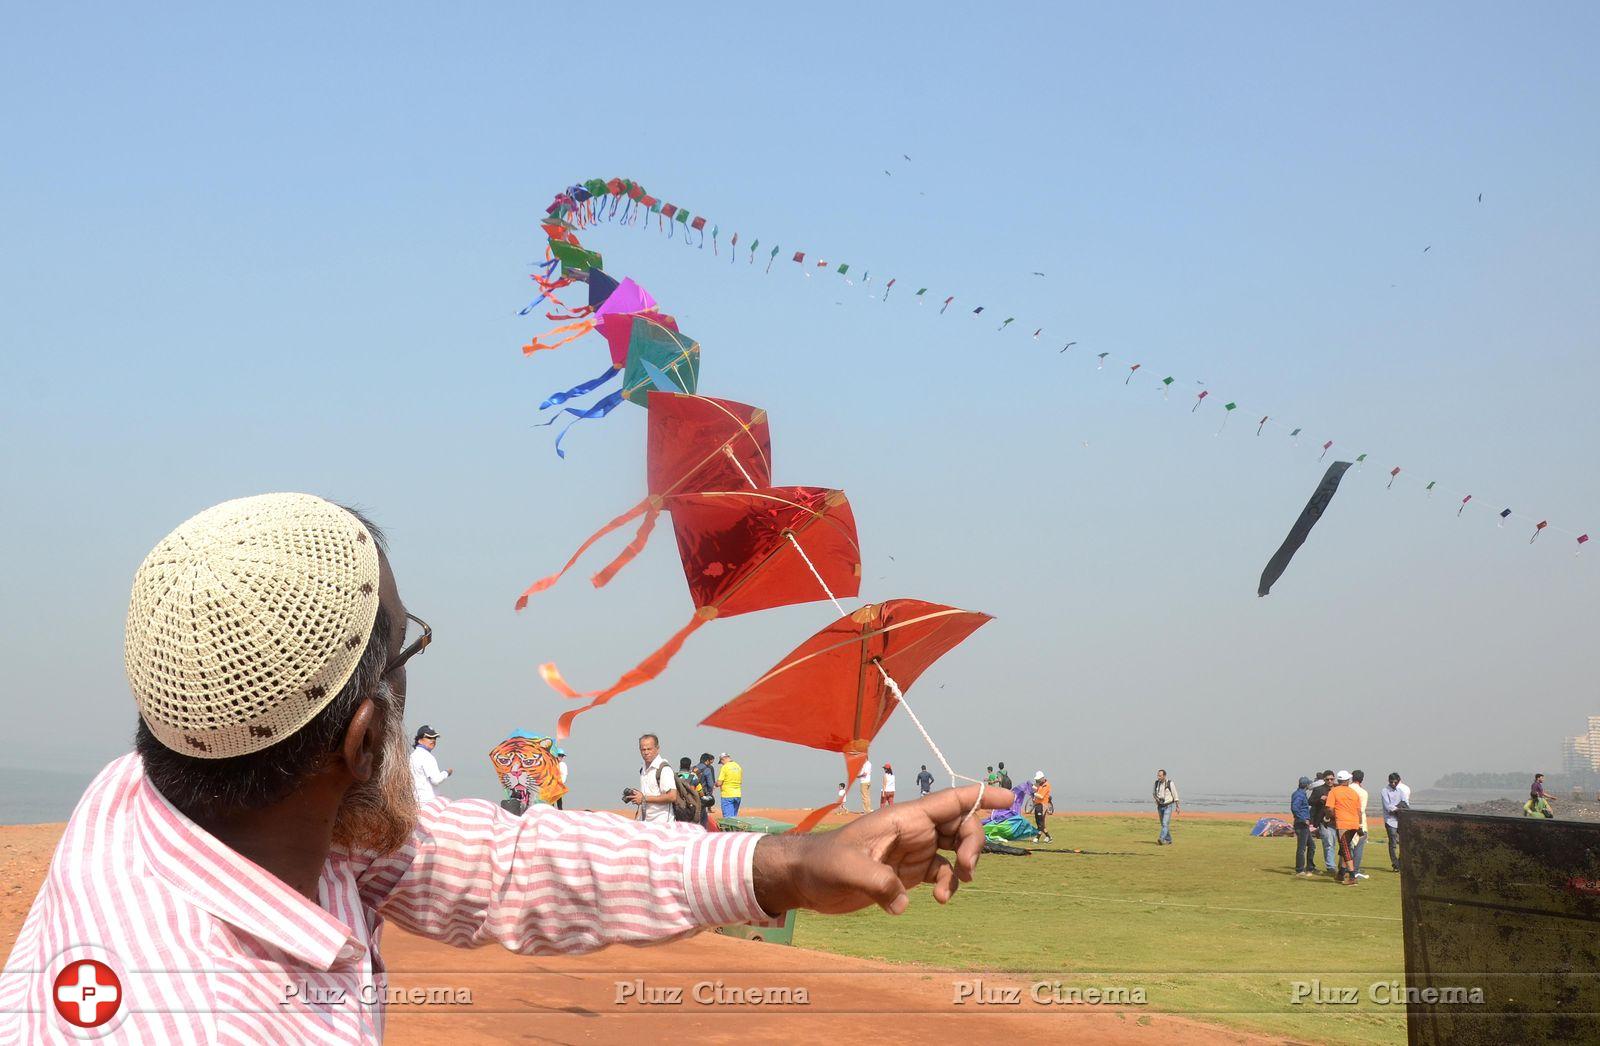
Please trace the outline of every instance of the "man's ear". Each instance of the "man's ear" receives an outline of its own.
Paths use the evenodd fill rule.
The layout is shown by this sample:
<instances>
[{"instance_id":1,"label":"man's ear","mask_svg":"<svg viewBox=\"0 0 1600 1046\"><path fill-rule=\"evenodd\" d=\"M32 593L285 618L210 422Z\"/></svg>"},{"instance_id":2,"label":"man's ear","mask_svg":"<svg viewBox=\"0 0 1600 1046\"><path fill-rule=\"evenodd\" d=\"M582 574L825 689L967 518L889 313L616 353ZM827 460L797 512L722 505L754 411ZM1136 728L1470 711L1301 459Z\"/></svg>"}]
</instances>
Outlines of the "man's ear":
<instances>
[{"instance_id":1,"label":"man's ear","mask_svg":"<svg viewBox=\"0 0 1600 1046\"><path fill-rule=\"evenodd\" d=\"M370 779L374 771L378 752L382 742L380 717L375 702L368 697L359 704L347 728L341 748L341 755L345 768L356 782L365 782Z\"/></svg>"}]
</instances>

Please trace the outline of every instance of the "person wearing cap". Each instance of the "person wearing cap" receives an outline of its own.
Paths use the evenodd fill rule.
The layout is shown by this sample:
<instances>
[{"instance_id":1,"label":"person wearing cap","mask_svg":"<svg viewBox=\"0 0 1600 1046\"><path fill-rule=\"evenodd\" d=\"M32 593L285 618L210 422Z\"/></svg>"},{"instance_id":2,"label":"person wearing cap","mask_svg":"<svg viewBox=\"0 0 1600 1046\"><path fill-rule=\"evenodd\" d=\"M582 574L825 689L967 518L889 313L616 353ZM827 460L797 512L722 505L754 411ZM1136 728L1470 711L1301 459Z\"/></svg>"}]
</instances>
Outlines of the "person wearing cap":
<instances>
[{"instance_id":1,"label":"person wearing cap","mask_svg":"<svg viewBox=\"0 0 1600 1046\"><path fill-rule=\"evenodd\" d=\"M880 806L888 806L894 803L896 784L892 766L886 761L883 767L883 781L880 799Z\"/></svg>"},{"instance_id":2,"label":"person wearing cap","mask_svg":"<svg viewBox=\"0 0 1600 1046\"><path fill-rule=\"evenodd\" d=\"M1046 817L1051 801L1052 789L1048 779L1041 770L1037 770L1033 778L1033 812L1035 823L1040 839L1047 844L1054 841L1047 829Z\"/></svg>"},{"instance_id":3,"label":"person wearing cap","mask_svg":"<svg viewBox=\"0 0 1600 1046\"><path fill-rule=\"evenodd\" d=\"M565 789L567 785L569 774L569 767L566 761L566 754L563 748L558 747L553 750L558 762L558 771L560 782ZM556 799L555 805L558 810L564 810L564 793Z\"/></svg>"},{"instance_id":4,"label":"person wearing cap","mask_svg":"<svg viewBox=\"0 0 1600 1046\"><path fill-rule=\"evenodd\" d=\"M435 787L453 774L453 768L440 771L434 752L440 735L429 726L424 724L415 734L413 748L410 754L410 764L413 786L418 803L430 801L436 797Z\"/></svg>"},{"instance_id":5,"label":"person wearing cap","mask_svg":"<svg viewBox=\"0 0 1600 1046\"><path fill-rule=\"evenodd\" d=\"M1349 770L1339 770L1335 775L1335 786L1329 791L1325 802L1329 817L1338 836L1338 869L1335 877L1337 882L1351 886L1358 885L1355 873L1353 846L1361 825L1361 806L1359 797L1351 785L1352 776Z\"/></svg>"},{"instance_id":6,"label":"person wearing cap","mask_svg":"<svg viewBox=\"0 0 1600 1046\"><path fill-rule=\"evenodd\" d=\"M720 805L721 814L725 817L737 817L742 799L742 767L725 752L718 757L720 764L717 777L717 783L721 798Z\"/></svg>"},{"instance_id":7,"label":"person wearing cap","mask_svg":"<svg viewBox=\"0 0 1600 1046\"><path fill-rule=\"evenodd\" d=\"M464 948L495 943L518 953L561 954L675 939L719 924L774 920L795 907L840 914L875 904L898 915L916 883L929 883L941 904L972 875L984 838L974 807L1000 808L1000 796L979 796L977 787L944 791L826 833L798 836L705 832L694 826L620 823L614 815L535 807L519 818L481 799L415 801L404 724L409 664L430 645L432 630L403 603L379 530L349 509L307 494L272 494L227 502L195 515L159 542L136 572L126 616L123 660L138 712L133 750L101 770L75 809L0 976L0 1040L64 1042L78 1033L58 1008L54 985L61 976L120 981L117 997L128 1000L94 1034L119 1042L381 1042L387 989L378 930L388 921L413 934Z\"/></svg>"},{"instance_id":8,"label":"person wearing cap","mask_svg":"<svg viewBox=\"0 0 1600 1046\"><path fill-rule=\"evenodd\" d=\"M1316 852L1315 834L1313 830L1310 797L1311 778L1302 776L1290 798L1290 807L1296 839L1295 876L1305 878L1315 878Z\"/></svg>"}]
</instances>

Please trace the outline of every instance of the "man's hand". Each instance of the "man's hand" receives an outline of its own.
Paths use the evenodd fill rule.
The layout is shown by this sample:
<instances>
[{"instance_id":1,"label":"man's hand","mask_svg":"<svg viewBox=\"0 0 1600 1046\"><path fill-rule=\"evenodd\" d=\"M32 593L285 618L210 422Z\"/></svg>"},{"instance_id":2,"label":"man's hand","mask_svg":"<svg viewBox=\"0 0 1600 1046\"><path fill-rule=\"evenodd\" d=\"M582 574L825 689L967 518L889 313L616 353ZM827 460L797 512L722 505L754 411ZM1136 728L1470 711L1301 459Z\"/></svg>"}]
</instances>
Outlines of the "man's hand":
<instances>
[{"instance_id":1,"label":"man's hand","mask_svg":"<svg viewBox=\"0 0 1600 1046\"><path fill-rule=\"evenodd\" d=\"M909 904L907 890L921 883L933 884L935 900L946 904L963 881L970 881L985 838L981 825L983 813L967 818L980 789L975 785L938 792L912 803L895 805L859 818L839 830L799 836L768 836L759 841L754 854L754 883L758 901L768 913L778 914L799 907L829 914L847 913L876 903L892 914L901 914ZM984 790L982 810L1007 808L1014 799L1010 791L991 787ZM955 851L954 866L939 851Z\"/></svg>"}]
</instances>

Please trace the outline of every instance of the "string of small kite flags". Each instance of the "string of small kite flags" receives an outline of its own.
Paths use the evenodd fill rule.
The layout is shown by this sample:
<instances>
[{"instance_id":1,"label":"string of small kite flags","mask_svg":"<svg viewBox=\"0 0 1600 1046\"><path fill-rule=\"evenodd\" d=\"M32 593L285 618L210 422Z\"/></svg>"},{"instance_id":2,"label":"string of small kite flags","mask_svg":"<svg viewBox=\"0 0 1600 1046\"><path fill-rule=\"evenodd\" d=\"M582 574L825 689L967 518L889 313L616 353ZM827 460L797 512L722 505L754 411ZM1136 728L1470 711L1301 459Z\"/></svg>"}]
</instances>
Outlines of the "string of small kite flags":
<instances>
[{"instance_id":1,"label":"string of small kite flags","mask_svg":"<svg viewBox=\"0 0 1600 1046\"><path fill-rule=\"evenodd\" d=\"M616 221L624 197L627 205L621 212L621 224L649 229L648 215L657 215L657 230L672 238L678 225L683 227L683 243L694 247L689 231L700 232L699 247L704 248L709 223L714 256L720 255L719 240L720 228L703 215L692 215L688 209L650 196L632 181L615 179L610 182L595 180L572 187L585 202L610 194L609 201L579 209L578 220L584 224ZM1510 502L1488 497L1479 488L1430 480L1396 464L1388 472L1387 489L1393 489L1396 482L1416 485L1431 499L1436 490L1456 498L1458 519L1470 508L1475 510L1487 504L1494 510L1498 529L1511 519L1523 519L1531 528L1528 544L1534 544L1544 531L1564 534L1573 541L1575 557L1591 539L1587 531L1580 532L1554 523L1540 514L1513 510ZM850 262L834 265L822 257L807 265L808 251L794 251L792 260L809 279L817 269L838 277L848 286L857 287ZM1148 373L1158 372L1137 361L1102 352L1095 354L1097 371L1103 370L1108 360L1127 366L1124 386ZM1258 420L1257 437L1268 427L1280 430L1298 446L1304 431L1265 411ZM1222 403L1223 418L1215 434L1220 436L1234 412L1244 409L1236 401ZM1190 413L1221 399L1211 400L1211 389L1197 391ZM872 270L863 268L860 289L876 300L880 295L872 289ZM1170 374L1158 379L1164 400L1178 379ZM923 286L909 296L920 306L930 300L928 286ZM1021 317L1009 314L993 331L997 333L1010 329ZM730 243L730 265L738 260L739 233L735 232ZM883 285L881 300L886 303L898 279L890 278ZM951 294L942 299L938 313L943 316L959 296ZM748 262L753 266L761 240L757 238L748 245ZM782 247L772 247L764 271L769 274ZM998 315L982 304L970 310L969 316ZM1332 438L1321 442L1321 463L1336 444ZM1362 451L1351 462L1359 470L1370 454ZM1041 340L1046 327L1037 326L1031 340ZM1070 351L1079 342L1067 341L1057 354ZM521 310L525 316L538 301ZM611 191L615 182L622 192Z\"/></svg>"}]
</instances>

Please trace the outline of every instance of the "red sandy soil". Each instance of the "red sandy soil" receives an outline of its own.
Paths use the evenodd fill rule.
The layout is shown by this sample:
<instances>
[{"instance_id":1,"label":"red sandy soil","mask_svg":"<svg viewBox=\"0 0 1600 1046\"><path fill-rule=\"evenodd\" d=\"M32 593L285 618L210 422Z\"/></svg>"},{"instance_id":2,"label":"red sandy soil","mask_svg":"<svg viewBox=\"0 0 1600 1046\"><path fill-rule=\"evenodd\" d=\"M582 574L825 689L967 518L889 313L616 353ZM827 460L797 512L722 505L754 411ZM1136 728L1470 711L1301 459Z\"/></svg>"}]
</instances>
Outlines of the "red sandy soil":
<instances>
[{"instance_id":1,"label":"red sandy soil","mask_svg":"<svg viewBox=\"0 0 1600 1046\"><path fill-rule=\"evenodd\" d=\"M1029 1000L1028 981L928 967L885 964L790 947L741 940L710 933L650 949L617 947L582 957L538 958L515 955L495 947L465 951L422 939L388 926L381 941L392 989L468 989L470 1004L390 1004L386 1042L403 1046L462 1046L530 1042L629 1042L683 1040L706 1044L823 1041L845 1043L1016 1039L1027 1043L1194 1044L1264 1044L1282 1041L1146 1011L1140 1006L1038 1005ZM43 876L63 825L0 826L0 954L8 954ZM1003 986L1023 987L1021 1006L953 1004L956 985L979 980L989 991ZM682 1002L644 1005L635 996L618 1001L619 994L640 979L662 999L671 988L683 989ZM807 1002L751 1003L750 989L806 991ZM715 992L746 991L744 1002L697 1002L694 991ZM797 811L751 810L752 814L794 821Z\"/></svg>"}]
</instances>

